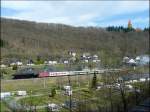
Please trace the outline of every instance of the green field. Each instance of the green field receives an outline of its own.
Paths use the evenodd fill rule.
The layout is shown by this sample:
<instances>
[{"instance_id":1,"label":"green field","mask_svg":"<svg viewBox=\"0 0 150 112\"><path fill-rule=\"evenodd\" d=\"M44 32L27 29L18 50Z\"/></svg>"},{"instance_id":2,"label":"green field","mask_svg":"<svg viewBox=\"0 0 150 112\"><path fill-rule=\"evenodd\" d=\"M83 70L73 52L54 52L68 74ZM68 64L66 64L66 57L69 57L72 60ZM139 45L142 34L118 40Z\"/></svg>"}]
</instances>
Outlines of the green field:
<instances>
[{"instance_id":1,"label":"green field","mask_svg":"<svg viewBox=\"0 0 150 112\"><path fill-rule=\"evenodd\" d=\"M1 102L0 100L1 104L1 112L11 112L11 111L2 100Z\"/></svg>"},{"instance_id":2,"label":"green field","mask_svg":"<svg viewBox=\"0 0 150 112\"><path fill-rule=\"evenodd\" d=\"M1 91L11 91L24 90L31 91L29 90L35 91L39 90L43 91L43 89L47 89L48 87L48 89L52 87L61 88L64 86L62 85L68 85L68 76L65 76L61 77L52 77L40 78L26 79L10 80L3 80L2 78L1 83ZM82 85L87 85L92 79L93 75L77 75L75 76L71 76L70 78L72 86L74 87ZM97 79L101 79L101 74L97 74Z\"/></svg>"}]
</instances>

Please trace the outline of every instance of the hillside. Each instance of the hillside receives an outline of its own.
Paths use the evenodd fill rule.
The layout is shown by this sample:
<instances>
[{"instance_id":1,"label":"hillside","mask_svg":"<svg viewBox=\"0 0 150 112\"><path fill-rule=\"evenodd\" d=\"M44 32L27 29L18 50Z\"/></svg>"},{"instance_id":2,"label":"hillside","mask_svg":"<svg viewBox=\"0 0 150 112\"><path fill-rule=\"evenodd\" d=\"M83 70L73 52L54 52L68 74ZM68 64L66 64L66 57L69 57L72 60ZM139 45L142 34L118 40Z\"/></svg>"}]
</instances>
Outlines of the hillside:
<instances>
[{"instance_id":1,"label":"hillside","mask_svg":"<svg viewBox=\"0 0 150 112\"><path fill-rule=\"evenodd\" d=\"M149 47L149 34L150 33L141 31L142 32L130 32L126 33L122 32L109 32L102 28L92 27L77 27L69 26L61 24L56 24L40 23L25 21L16 20L1 18L1 54L2 58L9 58L16 57L20 58L37 57L35 56L40 55L43 57L47 57L53 55L61 55L61 56L66 54L68 50L73 50L80 53L82 52L86 52L97 53L103 58L108 56L111 57L121 57L124 55L136 56L135 55L148 53Z\"/></svg>"}]
</instances>

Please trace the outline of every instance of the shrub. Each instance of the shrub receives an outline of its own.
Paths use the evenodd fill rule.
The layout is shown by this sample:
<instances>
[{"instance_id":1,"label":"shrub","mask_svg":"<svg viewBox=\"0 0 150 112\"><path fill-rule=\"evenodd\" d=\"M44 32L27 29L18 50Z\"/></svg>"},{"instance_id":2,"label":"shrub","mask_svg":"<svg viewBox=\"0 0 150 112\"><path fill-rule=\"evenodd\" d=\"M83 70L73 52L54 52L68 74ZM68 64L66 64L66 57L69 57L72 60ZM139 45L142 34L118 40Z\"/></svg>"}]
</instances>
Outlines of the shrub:
<instances>
[{"instance_id":1,"label":"shrub","mask_svg":"<svg viewBox=\"0 0 150 112\"><path fill-rule=\"evenodd\" d=\"M51 91L51 95L53 98L56 94L56 89L54 87Z\"/></svg>"},{"instance_id":2,"label":"shrub","mask_svg":"<svg viewBox=\"0 0 150 112\"><path fill-rule=\"evenodd\" d=\"M17 65L13 65L12 70L17 70L18 68L18 66Z\"/></svg>"}]
</instances>

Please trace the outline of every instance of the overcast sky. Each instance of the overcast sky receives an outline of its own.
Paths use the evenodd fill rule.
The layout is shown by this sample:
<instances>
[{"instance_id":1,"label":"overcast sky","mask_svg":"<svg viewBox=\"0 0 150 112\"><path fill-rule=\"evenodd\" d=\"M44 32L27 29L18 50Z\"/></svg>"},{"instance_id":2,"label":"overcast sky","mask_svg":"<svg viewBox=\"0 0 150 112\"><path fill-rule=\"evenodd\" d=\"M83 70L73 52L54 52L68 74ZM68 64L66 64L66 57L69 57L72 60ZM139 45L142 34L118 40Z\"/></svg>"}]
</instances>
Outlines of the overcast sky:
<instances>
[{"instance_id":1,"label":"overcast sky","mask_svg":"<svg viewBox=\"0 0 150 112\"><path fill-rule=\"evenodd\" d=\"M132 21L133 27L138 27L142 28L150 26L149 25L149 1L143 1L145 0L137 1L123 1L119 0L121 1L56 1L5 1L1 1L1 16L3 17L19 19L26 20L41 22L56 23L60 23L77 26L94 26L103 27L115 25L113 26L119 26L121 25L126 27L129 19Z\"/></svg>"}]
</instances>

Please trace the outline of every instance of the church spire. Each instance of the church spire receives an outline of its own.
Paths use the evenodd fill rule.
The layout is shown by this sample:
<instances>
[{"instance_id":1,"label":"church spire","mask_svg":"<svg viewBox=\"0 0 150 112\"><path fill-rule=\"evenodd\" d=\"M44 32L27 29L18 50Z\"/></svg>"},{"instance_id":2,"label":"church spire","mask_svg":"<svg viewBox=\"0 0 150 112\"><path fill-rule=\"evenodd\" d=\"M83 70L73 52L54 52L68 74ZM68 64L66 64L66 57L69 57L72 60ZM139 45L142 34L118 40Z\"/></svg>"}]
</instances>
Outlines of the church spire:
<instances>
[{"instance_id":1,"label":"church spire","mask_svg":"<svg viewBox=\"0 0 150 112\"><path fill-rule=\"evenodd\" d=\"M131 29L132 28L132 24L130 19L128 22L128 28Z\"/></svg>"}]
</instances>

